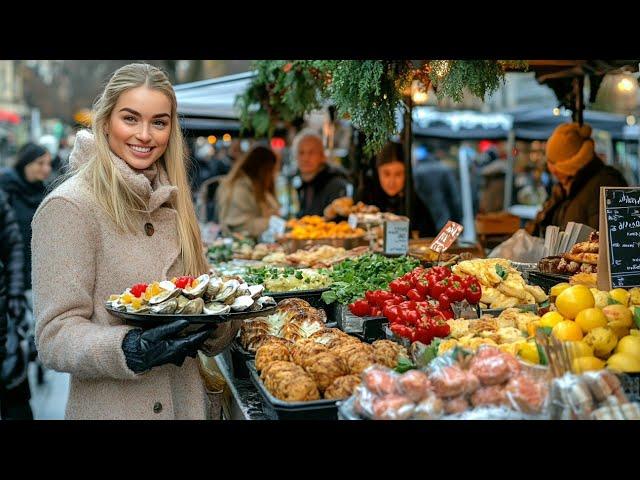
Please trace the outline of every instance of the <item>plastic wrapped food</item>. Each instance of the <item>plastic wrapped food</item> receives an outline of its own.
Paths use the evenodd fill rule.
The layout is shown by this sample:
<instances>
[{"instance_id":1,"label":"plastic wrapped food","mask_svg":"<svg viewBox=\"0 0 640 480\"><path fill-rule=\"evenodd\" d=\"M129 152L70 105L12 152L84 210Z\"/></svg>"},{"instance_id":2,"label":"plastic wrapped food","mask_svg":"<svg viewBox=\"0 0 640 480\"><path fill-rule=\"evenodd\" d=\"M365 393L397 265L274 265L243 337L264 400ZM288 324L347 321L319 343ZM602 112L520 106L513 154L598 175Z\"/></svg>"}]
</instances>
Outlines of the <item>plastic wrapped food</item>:
<instances>
[{"instance_id":1,"label":"plastic wrapped food","mask_svg":"<svg viewBox=\"0 0 640 480\"><path fill-rule=\"evenodd\" d=\"M393 394L378 398L373 401L373 409L374 419L381 420L402 420L407 419L414 413L415 405L408 397L401 395Z\"/></svg>"},{"instance_id":2,"label":"plastic wrapped food","mask_svg":"<svg viewBox=\"0 0 640 480\"><path fill-rule=\"evenodd\" d=\"M493 405L498 406L503 405L506 401L504 387L500 385L493 385L480 388L471 395L471 404L476 407L487 405Z\"/></svg>"},{"instance_id":3,"label":"plastic wrapped food","mask_svg":"<svg viewBox=\"0 0 640 480\"><path fill-rule=\"evenodd\" d=\"M431 383L425 373L418 370L411 370L399 376L397 380L397 388L400 393L408 397L414 402L418 402L427 397L431 391Z\"/></svg>"},{"instance_id":4,"label":"plastic wrapped food","mask_svg":"<svg viewBox=\"0 0 640 480\"><path fill-rule=\"evenodd\" d=\"M545 404L547 397L547 389L545 384L532 378L525 374L520 374L510 379L505 388L505 394L507 399L509 399L514 409L527 413L537 413L541 412Z\"/></svg>"},{"instance_id":5,"label":"plastic wrapped food","mask_svg":"<svg viewBox=\"0 0 640 480\"><path fill-rule=\"evenodd\" d=\"M444 402L436 394L431 393L416 405L413 414L413 419L426 420L439 419L444 413Z\"/></svg>"},{"instance_id":6,"label":"plastic wrapped food","mask_svg":"<svg viewBox=\"0 0 640 480\"><path fill-rule=\"evenodd\" d=\"M446 366L437 370L431 374L429 378L436 394L440 397L445 398L456 397L464 393L467 382L467 377L465 372L459 367L454 365L452 366Z\"/></svg>"},{"instance_id":7,"label":"plastic wrapped food","mask_svg":"<svg viewBox=\"0 0 640 480\"><path fill-rule=\"evenodd\" d=\"M362 380L363 378L363 384L369 391L375 395L384 395L397 393L396 382L397 374L391 370L383 367L372 366L366 369L363 373Z\"/></svg>"},{"instance_id":8,"label":"plastic wrapped food","mask_svg":"<svg viewBox=\"0 0 640 480\"><path fill-rule=\"evenodd\" d=\"M470 366L470 371L479 378L482 385L495 385L503 383L511 377L511 369L510 365L505 359L505 355L500 354L498 355L487 356L483 357L477 356L472 359Z\"/></svg>"},{"instance_id":9,"label":"plastic wrapped food","mask_svg":"<svg viewBox=\"0 0 640 480\"><path fill-rule=\"evenodd\" d=\"M465 396L460 396L451 398L444 401L444 409L447 414L458 414L464 412L470 408L470 405Z\"/></svg>"}]
</instances>

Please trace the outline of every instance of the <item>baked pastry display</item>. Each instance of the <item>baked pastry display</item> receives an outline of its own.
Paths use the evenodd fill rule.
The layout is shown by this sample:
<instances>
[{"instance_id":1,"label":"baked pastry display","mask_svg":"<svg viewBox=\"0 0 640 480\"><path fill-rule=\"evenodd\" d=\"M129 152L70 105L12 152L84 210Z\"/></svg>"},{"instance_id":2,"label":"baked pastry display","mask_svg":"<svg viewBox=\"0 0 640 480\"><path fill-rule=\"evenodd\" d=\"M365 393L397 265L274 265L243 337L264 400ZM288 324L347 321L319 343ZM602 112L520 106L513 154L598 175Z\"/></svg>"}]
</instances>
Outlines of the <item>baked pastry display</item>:
<instances>
[{"instance_id":1,"label":"baked pastry display","mask_svg":"<svg viewBox=\"0 0 640 480\"><path fill-rule=\"evenodd\" d=\"M327 388L324 392L324 399L340 399L349 397L360 383L361 382L360 375L349 374L335 378L333 382Z\"/></svg>"},{"instance_id":2,"label":"baked pastry display","mask_svg":"<svg viewBox=\"0 0 640 480\"><path fill-rule=\"evenodd\" d=\"M598 232L592 232L588 240L589 241L576 243L569 252L563 254L559 257L549 257L542 259L539 263L539 270L547 273L551 273L572 275L578 273L597 273L597 268L599 253L599 237Z\"/></svg>"}]
</instances>

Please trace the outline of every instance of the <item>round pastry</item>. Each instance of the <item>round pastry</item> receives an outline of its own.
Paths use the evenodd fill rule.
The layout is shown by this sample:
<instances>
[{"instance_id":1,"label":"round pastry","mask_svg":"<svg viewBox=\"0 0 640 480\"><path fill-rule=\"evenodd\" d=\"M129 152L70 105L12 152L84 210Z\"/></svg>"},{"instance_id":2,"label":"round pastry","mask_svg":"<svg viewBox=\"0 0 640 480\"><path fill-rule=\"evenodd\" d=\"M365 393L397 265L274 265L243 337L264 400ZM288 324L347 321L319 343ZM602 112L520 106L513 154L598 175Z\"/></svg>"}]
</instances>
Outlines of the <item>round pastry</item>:
<instances>
[{"instance_id":1,"label":"round pastry","mask_svg":"<svg viewBox=\"0 0 640 480\"><path fill-rule=\"evenodd\" d=\"M356 387L360 384L361 380L359 375L353 375L351 374L338 377L328 386L324 393L324 399L339 399L346 398L352 395Z\"/></svg>"},{"instance_id":2,"label":"round pastry","mask_svg":"<svg viewBox=\"0 0 640 480\"><path fill-rule=\"evenodd\" d=\"M363 350L360 350L355 352L347 358L346 364L349 369L350 373L358 375L364 371L368 367L376 363L375 358L373 354Z\"/></svg>"},{"instance_id":3,"label":"round pastry","mask_svg":"<svg viewBox=\"0 0 640 480\"><path fill-rule=\"evenodd\" d=\"M310 401L320 399L320 394L315 383L311 377L303 372L298 374L289 374L278 383L274 392L272 392L276 398L286 401L294 402L297 401Z\"/></svg>"},{"instance_id":4,"label":"round pastry","mask_svg":"<svg viewBox=\"0 0 640 480\"><path fill-rule=\"evenodd\" d=\"M338 377L349 374L348 368L344 361L338 356L330 352L324 352L305 359L305 370L314 380L320 392L323 392Z\"/></svg>"},{"instance_id":5,"label":"round pastry","mask_svg":"<svg viewBox=\"0 0 640 480\"><path fill-rule=\"evenodd\" d=\"M255 362L256 369L259 371L263 370L268 364L278 360L288 361L291 360L289 349L284 345L278 342L269 342L259 348L256 353Z\"/></svg>"},{"instance_id":6,"label":"round pastry","mask_svg":"<svg viewBox=\"0 0 640 480\"><path fill-rule=\"evenodd\" d=\"M403 346L389 340L378 340L372 343L372 346L374 350L375 359L376 363L386 366L390 368L394 368L397 366L398 358L401 357L408 358L406 350Z\"/></svg>"},{"instance_id":7,"label":"round pastry","mask_svg":"<svg viewBox=\"0 0 640 480\"><path fill-rule=\"evenodd\" d=\"M291 358L297 365L303 365L305 358L310 357L319 353L329 352L329 349L325 346L314 341L313 339L308 338L299 340L291 349Z\"/></svg>"}]
</instances>

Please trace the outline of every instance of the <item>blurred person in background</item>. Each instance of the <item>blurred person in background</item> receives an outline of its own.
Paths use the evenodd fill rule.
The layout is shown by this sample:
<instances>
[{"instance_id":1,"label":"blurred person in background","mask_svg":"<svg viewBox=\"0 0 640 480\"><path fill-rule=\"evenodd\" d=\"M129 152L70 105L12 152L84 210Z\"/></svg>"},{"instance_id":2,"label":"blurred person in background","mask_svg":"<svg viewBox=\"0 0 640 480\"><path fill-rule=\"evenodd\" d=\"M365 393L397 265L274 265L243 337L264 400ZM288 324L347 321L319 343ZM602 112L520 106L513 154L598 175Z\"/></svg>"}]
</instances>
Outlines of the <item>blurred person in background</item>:
<instances>
[{"instance_id":1,"label":"blurred person in background","mask_svg":"<svg viewBox=\"0 0 640 480\"><path fill-rule=\"evenodd\" d=\"M492 146L485 152L480 161L480 173L483 185L481 191L479 203L479 213L488 213L502 211L504 206L504 197L506 173L506 161L500 157L496 147Z\"/></svg>"},{"instance_id":2,"label":"blurred person in background","mask_svg":"<svg viewBox=\"0 0 640 480\"><path fill-rule=\"evenodd\" d=\"M335 199L346 196L351 187L347 173L339 166L328 164L324 149L322 137L310 129L305 129L296 135L292 144L292 153L297 163L301 184L297 187L300 209L298 216L313 215L323 215L324 209Z\"/></svg>"},{"instance_id":3,"label":"blurred person in background","mask_svg":"<svg viewBox=\"0 0 640 480\"><path fill-rule=\"evenodd\" d=\"M231 171L221 183L216 193L218 220L223 232L227 234L238 232L246 233L254 237L259 237L268 227L271 215L279 215L279 206L275 194L275 180L280 167L278 158L270 148L260 145L255 145L247 154L234 165Z\"/></svg>"},{"instance_id":4,"label":"blurred person in background","mask_svg":"<svg viewBox=\"0 0 640 480\"><path fill-rule=\"evenodd\" d=\"M405 209L406 198L405 191L405 171L403 147L399 142L389 142L376 157L375 170L372 185L365 187L359 196L364 203L377 206L381 211L403 216L406 214ZM435 227L430 213L422 201L416 196L415 189L412 197L413 215L411 219L411 230L417 230L422 238L436 235Z\"/></svg>"},{"instance_id":5,"label":"blurred person in background","mask_svg":"<svg viewBox=\"0 0 640 480\"><path fill-rule=\"evenodd\" d=\"M18 150L15 163L13 168L0 177L0 188L4 190L8 196L8 200L14 211L20 228L21 236L23 240L23 250L24 262L23 269L24 289L30 302L31 278L31 239L32 235L31 222L38 207L45 197L47 192L46 182L49 178L52 171L52 161L51 156L47 149L35 143L27 143Z\"/></svg>"},{"instance_id":6,"label":"blurred person in background","mask_svg":"<svg viewBox=\"0 0 640 480\"><path fill-rule=\"evenodd\" d=\"M29 402L31 396L27 372L28 362L28 351L25 344L26 337L22 334L29 329L24 323L26 309L24 291L24 257L23 240L20 233L20 228L6 194L0 189L0 262L3 266L3 274L0 278L4 292L0 297L0 319L0 328L4 328L2 346L4 357L0 365L0 418L5 419L32 419L33 415Z\"/></svg>"},{"instance_id":7,"label":"blurred person in background","mask_svg":"<svg viewBox=\"0 0 640 480\"><path fill-rule=\"evenodd\" d=\"M462 214L461 197L455 169L441 161L433 155L427 154L417 163L414 169L414 180L417 194L431 214L436 232L443 228L449 219L460 224L462 220Z\"/></svg>"},{"instance_id":8,"label":"blurred person in background","mask_svg":"<svg viewBox=\"0 0 640 480\"><path fill-rule=\"evenodd\" d=\"M559 126L553 132L546 145L547 167L557 182L552 189L551 196L545 203L534 221L527 223L527 230L533 235L543 235L547 225L556 225L563 231L569 221L585 224L597 230L599 226L600 186L626 187L627 183L622 174L614 168L605 164L595 152L594 142L591 137L592 129L588 124L567 123Z\"/></svg>"}]
</instances>

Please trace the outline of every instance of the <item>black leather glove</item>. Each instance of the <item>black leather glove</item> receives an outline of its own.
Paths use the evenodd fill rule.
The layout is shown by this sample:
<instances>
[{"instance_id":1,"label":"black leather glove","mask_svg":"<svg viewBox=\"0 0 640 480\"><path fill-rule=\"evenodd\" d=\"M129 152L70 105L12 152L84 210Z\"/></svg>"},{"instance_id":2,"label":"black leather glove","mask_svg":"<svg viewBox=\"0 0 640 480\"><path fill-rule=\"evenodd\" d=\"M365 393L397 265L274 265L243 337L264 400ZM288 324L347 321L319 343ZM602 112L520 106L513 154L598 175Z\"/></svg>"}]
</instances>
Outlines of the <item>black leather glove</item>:
<instances>
[{"instance_id":1,"label":"black leather glove","mask_svg":"<svg viewBox=\"0 0 640 480\"><path fill-rule=\"evenodd\" d=\"M185 329L189 324L188 320L183 319L144 331L140 329L135 329L128 332L123 341L122 348L125 355L127 366L136 373L141 373L154 367L169 363L181 366L187 356L195 357L199 348L209 336L213 327L207 325L206 330L179 337L178 333Z\"/></svg>"},{"instance_id":2,"label":"black leather glove","mask_svg":"<svg viewBox=\"0 0 640 480\"><path fill-rule=\"evenodd\" d=\"M8 298L7 307L8 312L20 325L25 318L26 302L25 296L11 296Z\"/></svg>"}]
</instances>

